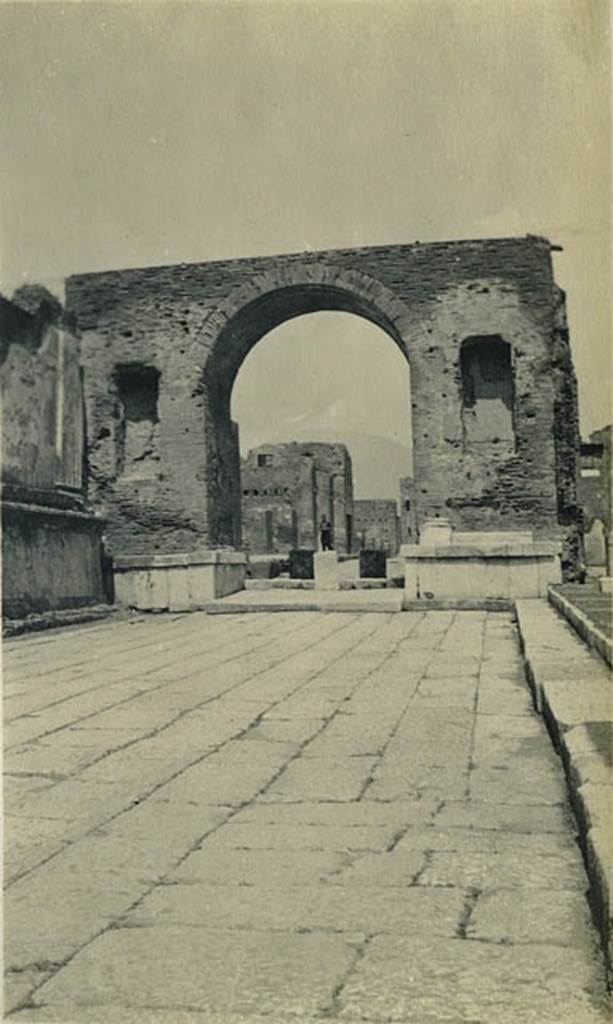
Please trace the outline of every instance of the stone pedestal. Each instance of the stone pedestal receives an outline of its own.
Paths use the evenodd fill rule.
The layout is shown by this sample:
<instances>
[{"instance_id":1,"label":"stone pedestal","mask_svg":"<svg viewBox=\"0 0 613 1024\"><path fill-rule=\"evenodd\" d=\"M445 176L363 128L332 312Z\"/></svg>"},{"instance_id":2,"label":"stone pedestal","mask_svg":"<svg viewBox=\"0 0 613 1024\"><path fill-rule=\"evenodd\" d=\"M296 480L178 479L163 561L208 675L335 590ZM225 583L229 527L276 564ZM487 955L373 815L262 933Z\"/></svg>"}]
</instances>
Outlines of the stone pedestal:
<instances>
[{"instance_id":1,"label":"stone pedestal","mask_svg":"<svg viewBox=\"0 0 613 1024\"><path fill-rule=\"evenodd\" d=\"M339 581L337 555L336 551L322 551L314 554L314 568L315 590L337 590Z\"/></svg>"},{"instance_id":2,"label":"stone pedestal","mask_svg":"<svg viewBox=\"0 0 613 1024\"><path fill-rule=\"evenodd\" d=\"M363 549L359 555L359 572L360 578L385 578L386 572L386 565L387 555L386 551L375 549Z\"/></svg>"},{"instance_id":3,"label":"stone pedestal","mask_svg":"<svg viewBox=\"0 0 613 1024\"><path fill-rule=\"evenodd\" d=\"M157 555L127 555L114 557L114 577L116 601L121 604L142 610L159 611L185 611L198 609L213 600L243 589L245 580L246 558L242 551L208 550L185 554Z\"/></svg>"},{"instance_id":4,"label":"stone pedestal","mask_svg":"<svg viewBox=\"0 0 613 1024\"><path fill-rule=\"evenodd\" d=\"M3 614L7 619L24 617L30 614L64 610L106 603L109 599L104 587L102 535L105 523L102 519L90 512L3 499L2 504L2 592Z\"/></svg>"},{"instance_id":5,"label":"stone pedestal","mask_svg":"<svg viewBox=\"0 0 613 1024\"><path fill-rule=\"evenodd\" d=\"M452 531L450 523L448 519L439 518L425 520L420 529L420 545L427 545L447 544L451 543L452 537Z\"/></svg>"},{"instance_id":6,"label":"stone pedestal","mask_svg":"<svg viewBox=\"0 0 613 1024\"><path fill-rule=\"evenodd\" d=\"M312 549L297 549L289 551L289 573L291 579L313 579L314 575L313 559L314 553Z\"/></svg>"},{"instance_id":7,"label":"stone pedestal","mask_svg":"<svg viewBox=\"0 0 613 1024\"><path fill-rule=\"evenodd\" d=\"M399 556L392 558L388 558L386 562L386 580L399 580L404 578L405 570L405 562L404 558Z\"/></svg>"},{"instance_id":8,"label":"stone pedestal","mask_svg":"<svg viewBox=\"0 0 613 1024\"><path fill-rule=\"evenodd\" d=\"M508 599L546 597L549 584L561 582L560 544L550 542L534 541L526 534L492 534L452 534L450 543L406 545L400 549L405 562L405 594L408 600L425 599L447 600Z\"/></svg>"}]
</instances>

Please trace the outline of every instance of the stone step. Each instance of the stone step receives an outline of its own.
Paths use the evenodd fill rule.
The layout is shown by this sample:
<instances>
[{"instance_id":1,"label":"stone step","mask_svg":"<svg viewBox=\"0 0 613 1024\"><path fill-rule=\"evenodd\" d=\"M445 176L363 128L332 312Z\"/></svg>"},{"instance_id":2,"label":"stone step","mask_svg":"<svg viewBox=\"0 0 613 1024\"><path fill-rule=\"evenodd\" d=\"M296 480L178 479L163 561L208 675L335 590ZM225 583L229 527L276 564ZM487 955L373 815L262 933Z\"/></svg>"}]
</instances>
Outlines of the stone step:
<instances>
[{"instance_id":1,"label":"stone step","mask_svg":"<svg viewBox=\"0 0 613 1024\"><path fill-rule=\"evenodd\" d=\"M527 677L532 689L536 707L543 714L554 744L564 763L571 803L577 819L579 839L585 858L591 886L591 900L609 968L613 959L613 847L611 823L613 812L613 679L605 663L583 643L568 622L544 600L516 601L516 611Z\"/></svg>"}]
</instances>

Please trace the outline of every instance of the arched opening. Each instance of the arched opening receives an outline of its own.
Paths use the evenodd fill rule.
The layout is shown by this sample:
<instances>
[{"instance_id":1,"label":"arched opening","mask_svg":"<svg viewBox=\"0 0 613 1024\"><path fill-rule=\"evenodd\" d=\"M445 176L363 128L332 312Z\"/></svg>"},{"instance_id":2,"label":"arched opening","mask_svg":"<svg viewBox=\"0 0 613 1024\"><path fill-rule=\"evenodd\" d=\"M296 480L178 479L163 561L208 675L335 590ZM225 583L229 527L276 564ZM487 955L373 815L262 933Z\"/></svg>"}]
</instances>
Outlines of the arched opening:
<instances>
[{"instance_id":1,"label":"arched opening","mask_svg":"<svg viewBox=\"0 0 613 1024\"><path fill-rule=\"evenodd\" d=\"M239 439L238 428L231 415L231 396L238 372L254 346L276 328L306 314L327 311L351 313L376 325L396 344L407 372L406 408L410 410L408 378L408 353L403 329L405 309L396 299L376 282L350 271L331 273L323 268L319 275L330 280L313 281L319 274L310 270L306 280L293 282L263 280L252 282L228 302L205 327L202 341L210 349L200 387L206 416L207 458L208 532L211 544L239 546L241 542L241 498ZM376 387L378 368L373 358L371 369L373 391ZM285 485L278 483L272 485L272 491ZM261 491L269 488L244 488Z\"/></svg>"},{"instance_id":2,"label":"arched opening","mask_svg":"<svg viewBox=\"0 0 613 1024\"><path fill-rule=\"evenodd\" d=\"M382 329L361 317L338 311L305 314L270 331L247 355L237 375L231 397L231 418L240 426L242 541L253 554L278 553L298 546L317 547L317 523L324 517L330 520L335 548L345 554L362 547L377 547L395 554L401 535L398 500L401 479L412 476L412 453L410 412L410 381L408 361Z\"/></svg>"}]
</instances>

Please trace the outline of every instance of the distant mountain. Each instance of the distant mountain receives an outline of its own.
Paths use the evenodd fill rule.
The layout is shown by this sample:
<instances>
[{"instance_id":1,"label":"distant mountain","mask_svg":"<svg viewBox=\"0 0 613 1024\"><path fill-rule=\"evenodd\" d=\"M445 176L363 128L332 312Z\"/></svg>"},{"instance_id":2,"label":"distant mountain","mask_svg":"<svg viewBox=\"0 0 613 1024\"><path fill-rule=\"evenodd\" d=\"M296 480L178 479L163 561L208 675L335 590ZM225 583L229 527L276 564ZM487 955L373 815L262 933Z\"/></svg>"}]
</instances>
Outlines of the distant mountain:
<instances>
[{"instance_id":1,"label":"distant mountain","mask_svg":"<svg viewBox=\"0 0 613 1024\"><path fill-rule=\"evenodd\" d=\"M291 435L263 437L249 447L264 443L277 443L293 441L333 442L345 444L351 456L353 469L354 498L398 498L398 478L411 474L412 466L411 448L387 437L361 432L344 433L340 431L333 432L314 430L306 427L302 429L293 429Z\"/></svg>"},{"instance_id":2,"label":"distant mountain","mask_svg":"<svg viewBox=\"0 0 613 1024\"><path fill-rule=\"evenodd\" d=\"M363 433L340 439L348 447L352 460L354 484L354 497L359 498L397 498L399 490L398 484L399 478L412 474L412 452L409 445L404 445L390 438Z\"/></svg>"}]
</instances>

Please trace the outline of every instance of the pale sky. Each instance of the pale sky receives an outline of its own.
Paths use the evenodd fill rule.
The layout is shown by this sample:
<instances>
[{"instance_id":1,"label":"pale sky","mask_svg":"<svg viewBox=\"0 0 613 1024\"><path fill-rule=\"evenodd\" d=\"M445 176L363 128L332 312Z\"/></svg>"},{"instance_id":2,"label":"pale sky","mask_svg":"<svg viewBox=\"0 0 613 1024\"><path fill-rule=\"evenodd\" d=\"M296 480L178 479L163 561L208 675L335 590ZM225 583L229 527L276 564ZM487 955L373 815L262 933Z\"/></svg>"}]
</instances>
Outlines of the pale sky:
<instances>
[{"instance_id":1,"label":"pale sky","mask_svg":"<svg viewBox=\"0 0 613 1024\"><path fill-rule=\"evenodd\" d=\"M23 280L57 281L70 273L338 247L541 233L565 248L555 258L557 281L566 291L584 434L610 421L608 82L606 0L324 0L224 0L218 3L4 3L1 8L0 84L3 96L1 285L8 295ZM300 389L306 409L317 404L321 381L311 372ZM373 432L388 430L374 419Z\"/></svg>"},{"instance_id":2,"label":"pale sky","mask_svg":"<svg viewBox=\"0 0 613 1024\"><path fill-rule=\"evenodd\" d=\"M359 498L397 498L399 477L412 475L410 366L397 346L381 328L358 316L336 311L326 311L300 317L273 330L251 350L239 372L232 394L232 416L239 424L242 455L260 443L294 440L309 441L334 441L346 444L352 457L355 496Z\"/></svg>"}]
</instances>

